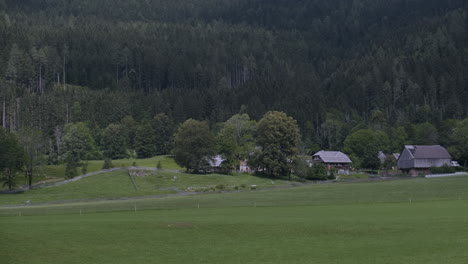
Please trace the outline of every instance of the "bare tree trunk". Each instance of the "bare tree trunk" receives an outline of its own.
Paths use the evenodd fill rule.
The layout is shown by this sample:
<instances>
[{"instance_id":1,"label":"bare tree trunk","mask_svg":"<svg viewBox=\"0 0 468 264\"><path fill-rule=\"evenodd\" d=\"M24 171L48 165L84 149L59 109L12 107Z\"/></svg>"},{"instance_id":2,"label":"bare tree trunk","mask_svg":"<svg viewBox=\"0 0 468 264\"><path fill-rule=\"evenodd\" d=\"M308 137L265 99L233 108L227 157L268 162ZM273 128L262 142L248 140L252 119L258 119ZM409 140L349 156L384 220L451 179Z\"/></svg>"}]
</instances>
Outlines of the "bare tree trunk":
<instances>
[{"instance_id":1,"label":"bare tree trunk","mask_svg":"<svg viewBox=\"0 0 468 264\"><path fill-rule=\"evenodd\" d=\"M6 128L6 100L4 96L3 98L3 104L2 119L2 124L3 128Z\"/></svg>"},{"instance_id":2,"label":"bare tree trunk","mask_svg":"<svg viewBox=\"0 0 468 264\"><path fill-rule=\"evenodd\" d=\"M63 80L64 92L66 89L66 66L65 68L66 62L66 58L64 54L63 70Z\"/></svg>"},{"instance_id":3,"label":"bare tree trunk","mask_svg":"<svg viewBox=\"0 0 468 264\"><path fill-rule=\"evenodd\" d=\"M6 171L8 180L8 184L9 190L12 190L13 186L13 179L12 174L10 169L7 169Z\"/></svg>"},{"instance_id":4,"label":"bare tree trunk","mask_svg":"<svg viewBox=\"0 0 468 264\"><path fill-rule=\"evenodd\" d=\"M66 122L68 125L69 121L69 106L67 102L66 107Z\"/></svg>"},{"instance_id":5,"label":"bare tree trunk","mask_svg":"<svg viewBox=\"0 0 468 264\"><path fill-rule=\"evenodd\" d=\"M20 125L20 98L16 98L16 126L17 130L19 129Z\"/></svg>"},{"instance_id":6,"label":"bare tree trunk","mask_svg":"<svg viewBox=\"0 0 468 264\"><path fill-rule=\"evenodd\" d=\"M56 142L57 149L57 153L59 157L61 154L61 140L62 132L60 128L60 127L57 126L55 129L54 134Z\"/></svg>"},{"instance_id":7,"label":"bare tree trunk","mask_svg":"<svg viewBox=\"0 0 468 264\"><path fill-rule=\"evenodd\" d=\"M119 65L117 62L116 71L116 75L117 87L119 83Z\"/></svg>"},{"instance_id":8,"label":"bare tree trunk","mask_svg":"<svg viewBox=\"0 0 468 264\"><path fill-rule=\"evenodd\" d=\"M39 93L42 93L42 65L40 64L39 79Z\"/></svg>"}]
</instances>

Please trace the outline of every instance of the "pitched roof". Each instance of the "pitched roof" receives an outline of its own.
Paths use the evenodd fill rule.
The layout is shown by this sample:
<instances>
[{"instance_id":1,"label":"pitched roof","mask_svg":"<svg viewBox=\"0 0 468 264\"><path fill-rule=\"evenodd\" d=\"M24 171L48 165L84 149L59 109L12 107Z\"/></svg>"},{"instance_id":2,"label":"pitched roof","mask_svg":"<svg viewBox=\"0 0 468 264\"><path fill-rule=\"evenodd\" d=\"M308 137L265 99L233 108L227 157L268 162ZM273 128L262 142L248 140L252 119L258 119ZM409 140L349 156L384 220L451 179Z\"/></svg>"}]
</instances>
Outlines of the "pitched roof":
<instances>
[{"instance_id":1,"label":"pitched roof","mask_svg":"<svg viewBox=\"0 0 468 264\"><path fill-rule=\"evenodd\" d=\"M347 155L341 152L337 151L323 151L324 150L317 152L313 157L319 156L318 157L325 163L352 163L352 162Z\"/></svg>"},{"instance_id":2,"label":"pitched roof","mask_svg":"<svg viewBox=\"0 0 468 264\"><path fill-rule=\"evenodd\" d=\"M405 148L412 154L415 159L449 159L453 158L451 156L445 148L439 145L406 145Z\"/></svg>"},{"instance_id":3,"label":"pitched roof","mask_svg":"<svg viewBox=\"0 0 468 264\"><path fill-rule=\"evenodd\" d=\"M221 155L217 155L213 157L212 157L208 160L211 167L220 167L221 165L224 160Z\"/></svg>"}]
</instances>

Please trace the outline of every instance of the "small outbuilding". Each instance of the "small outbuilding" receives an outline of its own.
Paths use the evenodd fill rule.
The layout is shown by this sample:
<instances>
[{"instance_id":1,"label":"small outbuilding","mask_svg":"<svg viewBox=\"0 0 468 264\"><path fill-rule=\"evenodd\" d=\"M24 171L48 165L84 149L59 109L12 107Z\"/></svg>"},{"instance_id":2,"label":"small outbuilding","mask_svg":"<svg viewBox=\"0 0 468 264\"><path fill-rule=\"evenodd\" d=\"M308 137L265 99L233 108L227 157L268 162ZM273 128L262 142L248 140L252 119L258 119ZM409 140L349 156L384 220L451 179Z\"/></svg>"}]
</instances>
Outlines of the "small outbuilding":
<instances>
[{"instance_id":1,"label":"small outbuilding","mask_svg":"<svg viewBox=\"0 0 468 264\"><path fill-rule=\"evenodd\" d=\"M419 174L430 173L430 168L434 167L451 166L452 162L452 157L445 148L439 145L406 145L404 149L400 155L397 161L397 166L402 172L413 176L417 176Z\"/></svg>"},{"instance_id":2,"label":"small outbuilding","mask_svg":"<svg viewBox=\"0 0 468 264\"><path fill-rule=\"evenodd\" d=\"M313 162L314 164L319 163L324 164L328 169L332 168L336 168L338 171L338 173L344 174L348 174L351 167L351 163L352 163L351 159L345 154L341 152L337 151L323 151L323 150L318 152L313 155Z\"/></svg>"}]
</instances>

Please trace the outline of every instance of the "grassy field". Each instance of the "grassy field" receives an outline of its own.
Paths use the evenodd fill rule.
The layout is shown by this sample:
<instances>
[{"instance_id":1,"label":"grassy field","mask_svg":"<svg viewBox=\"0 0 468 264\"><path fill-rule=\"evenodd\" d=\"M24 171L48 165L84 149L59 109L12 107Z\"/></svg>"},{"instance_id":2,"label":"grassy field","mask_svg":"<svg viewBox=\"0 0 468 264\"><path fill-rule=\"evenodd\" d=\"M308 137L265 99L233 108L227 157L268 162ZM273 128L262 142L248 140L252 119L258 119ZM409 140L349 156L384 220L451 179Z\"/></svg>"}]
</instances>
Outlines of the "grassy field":
<instances>
[{"instance_id":1,"label":"grassy field","mask_svg":"<svg viewBox=\"0 0 468 264\"><path fill-rule=\"evenodd\" d=\"M137 166L146 167L156 167L158 162L160 161L163 169L172 170L179 170L182 168L176 164L173 158L166 156L157 156L152 158L144 159L130 159L112 160L114 167L126 167L133 166L134 162ZM46 166L44 169L44 173L46 176L53 177L63 178L65 174L65 165L56 165ZM92 160L88 162L87 172L92 172L97 171L102 169L103 164L104 160Z\"/></svg>"},{"instance_id":2,"label":"grassy field","mask_svg":"<svg viewBox=\"0 0 468 264\"><path fill-rule=\"evenodd\" d=\"M2 263L212 263L356 263L362 264L391 263L433 264L448 263L468 263L468 257L468 203L464 201L411 203L310 206L297 206L183 209L175 210L154 210L138 212L125 212L23 217L0 217L1 257Z\"/></svg>"},{"instance_id":3,"label":"grassy field","mask_svg":"<svg viewBox=\"0 0 468 264\"><path fill-rule=\"evenodd\" d=\"M82 179L78 181L55 187L36 189L17 194L0 195L0 205L24 204L26 200L34 204L37 203L78 200L101 199L112 199L126 197L133 197L153 195L175 194L181 192L193 192L191 191L205 192L222 191L228 189L251 189L250 185L255 185L258 189L289 185L290 182L282 180L272 180L258 177L247 174L225 175L216 174L198 175L165 171L155 172L146 172L141 176L134 176L134 180L136 184L136 189L133 185L127 170L113 171L115 172L104 173Z\"/></svg>"},{"instance_id":4,"label":"grassy field","mask_svg":"<svg viewBox=\"0 0 468 264\"><path fill-rule=\"evenodd\" d=\"M318 184L278 190L263 190L157 198L66 203L22 207L0 207L0 228L1 263L341 263L458 263L468 263L468 177L454 177L441 179L413 179L392 181L360 183ZM137 180L138 186L144 182Z\"/></svg>"},{"instance_id":5,"label":"grassy field","mask_svg":"<svg viewBox=\"0 0 468 264\"><path fill-rule=\"evenodd\" d=\"M146 167L156 167L159 161L160 161L163 169L170 170L181 170L182 168L175 163L174 159L169 156L157 156L152 158L144 159L127 159L113 160L112 162L114 167L126 167L133 166L134 162L137 166ZM59 165L48 165L43 167L41 172L41 176L36 177L33 179L33 183L41 182L45 180L54 181L59 181L65 179L65 164ZM92 172L101 170L103 166L104 160L92 160L88 162L87 172ZM17 186L22 186L27 184L27 179L21 175L18 175L16 180L17 182ZM0 190L5 190L8 188L5 186L0 186ZM81 171L78 172L81 174Z\"/></svg>"}]
</instances>

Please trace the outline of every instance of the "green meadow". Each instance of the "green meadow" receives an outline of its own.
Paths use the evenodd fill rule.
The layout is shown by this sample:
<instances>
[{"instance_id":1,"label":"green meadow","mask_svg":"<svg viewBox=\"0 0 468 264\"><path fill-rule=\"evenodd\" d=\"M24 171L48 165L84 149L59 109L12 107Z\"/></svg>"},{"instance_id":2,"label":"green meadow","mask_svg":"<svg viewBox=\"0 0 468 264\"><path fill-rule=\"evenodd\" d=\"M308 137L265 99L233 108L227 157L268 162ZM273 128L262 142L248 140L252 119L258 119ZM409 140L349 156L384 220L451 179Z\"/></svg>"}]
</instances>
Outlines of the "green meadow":
<instances>
[{"instance_id":1,"label":"green meadow","mask_svg":"<svg viewBox=\"0 0 468 264\"><path fill-rule=\"evenodd\" d=\"M243 190L224 192L212 192L187 196L176 196L166 195L162 197L140 196L129 199L96 199L90 190L86 199L70 202L62 200L58 202L45 193L39 191L56 188L62 192L69 192L67 185L39 190L36 195L49 203L29 206L11 206L23 200L28 193L0 196L0 228L1 263L370 263L468 263L468 177L453 177L441 179L426 179L422 178L377 182L324 184L314 184L295 187L280 186L275 189ZM115 191L114 195L135 192L128 176L122 175L122 182L108 183ZM79 181L68 185L77 184L75 192L84 192L89 183ZM151 186L148 182L142 177L136 180L138 186ZM161 186L176 185L167 174L167 183L161 182ZM203 179L187 179L187 184L203 183ZM103 175L83 179L95 180L118 175ZM118 190L120 184L130 187ZM229 176L233 182L238 176ZM179 188L187 186L180 183ZM202 177L206 175L192 175Z\"/></svg>"},{"instance_id":2,"label":"green meadow","mask_svg":"<svg viewBox=\"0 0 468 264\"><path fill-rule=\"evenodd\" d=\"M156 168L158 162L161 162L162 169L167 170L181 170L182 168L175 163L174 159L169 156L155 156L155 157L144 159L125 159L113 160L112 163L114 167L129 167L134 165L144 167L151 167ZM44 181L51 181L49 182L65 180L65 167L64 163L59 165L51 165L43 166L40 171L39 175L33 178L33 183L36 183ZM87 162L87 173L101 170L104 164L104 160L91 160ZM16 180L17 186L27 185L27 179L22 175L17 175ZM0 190L6 190L8 187L0 185ZM82 174L81 169L77 173Z\"/></svg>"},{"instance_id":3,"label":"green meadow","mask_svg":"<svg viewBox=\"0 0 468 264\"><path fill-rule=\"evenodd\" d=\"M416 263L467 263L468 259L468 203L464 201L441 201L435 202L306 206L236 207L167 210L152 210L137 212L94 213L90 214L16 217L0 217L1 228L2 248L0 255L3 263L238 263Z\"/></svg>"}]
</instances>

